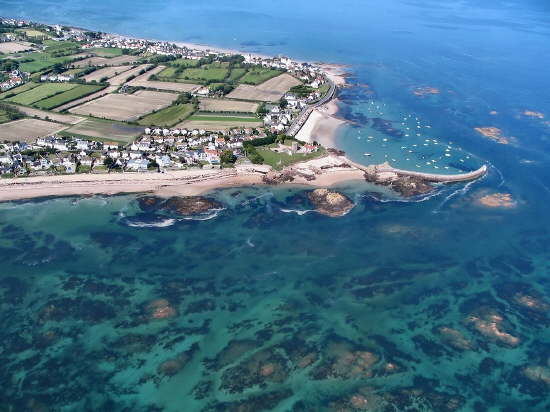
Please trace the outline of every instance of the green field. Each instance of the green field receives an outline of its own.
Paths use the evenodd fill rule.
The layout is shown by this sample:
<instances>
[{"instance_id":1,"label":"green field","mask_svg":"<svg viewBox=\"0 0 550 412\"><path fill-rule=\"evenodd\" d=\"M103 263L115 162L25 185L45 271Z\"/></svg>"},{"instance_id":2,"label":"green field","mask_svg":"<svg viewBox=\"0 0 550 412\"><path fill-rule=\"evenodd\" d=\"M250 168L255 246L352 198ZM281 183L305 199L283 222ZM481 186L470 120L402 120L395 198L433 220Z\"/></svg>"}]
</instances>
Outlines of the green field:
<instances>
[{"instance_id":1,"label":"green field","mask_svg":"<svg viewBox=\"0 0 550 412\"><path fill-rule=\"evenodd\" d=\"M22 29L17 29L14 31L18 32L23 33L28 37L34 37L45 38L50 36L44 32L37 30L33 28L20 28Z\"/></svg>"},{"instance_id":2,"label":"green field","mask_svg":"<svg viewBox=\"0 0 550 412\"><path fill-rule=\"evenodd\" d=\"M35 107L48 110L57 107L74 100L84 97L88 95L96 92L104 88L106 86L92 85L78 85L78 86L64 92L48 98L39 101L33 104Z\"/></svg>"},{"instance_id":3,"label":"green field","mask_svg":"<svg viewBox=\"0 0 550 412\"><path fill-rule=\"evenodd\" d=\"M255 68L249 68L246 74L240 79L240 83L255 85L260 84L268 80L281 74L282 72L279 70L272 69L259 67Z\"/></svg>"},{"instance_id":4,"label":"green field","mask_svg":"<svg viewBox=\"0 0 550 412\"><path fill-rule=\"evenodd\" d=\"M76 50L80 48L80 44L76 42L70 41L65 41L45 40L43 44L46 46L45 52L48 53L59 52L63 51L64 52L70 52Z\"/></svg>"},{"instance_id":5,"label":"green field","mask_svg":"<svg viewBox=\"0 0 550 412\"><path fill-rule=\"evenodd\" d=\"M195 121L230 122L247 122L256 123L260 121L257 117L245 117L227 116L219 115L221 116L203 115L198 115L194 115L188 118L190 119L188 120Z\"/></svg>"},{"instance_id":6,"label":"green field","mask_svg":"<svg viewBox=\"0 0 550 412\"><path fill-rule=\"evenodd\" d=\"M229 77L226 79L230 82L236 82L240 79L247 73L247 69L243 68L233 68L230 73Z\"/></svg>"},{"instance_id":7,"label":"green field","mask_svg":"<svg viewBox=\"0 0 550 412\"><path fill-rule=\"evenodd\" d=\"M32 89L19 94L5 100L24 105L30 105L41 100L49 97L66 91L76 87L76 84L62 83L44 83Z\"/></svg>"},{"instance_id":8,"label":"green field","mask_svg":"<svg viewBox=\"0 0 550 412\"><path fill-rule=\"evenodd\" d=\"M103 57L109 58L119 56L123 54L123 50L119 48L94 48L92 49L88 49L87 51L91 52L98 56Z\"/></svg>"},{"instance_id":9,"label":"green field","mask_svg":"<svg viewBox=\"0 0 550 412\"><path fill-rule=\"evenodd\" d=\"M66 56L54 57L47 53L34 52L25 55L23 61L20 65L20 70L24 72L35 73L45 69L53 66L58 63L65 64L75 59L70 56ZM31 59L33 61L26 61Z\"/></svg>"},{"instance_id":10,"label":"green field","mask_svg":"<svg viewBox=\"0 0 550 412\"><path fill-rule=\"evenodd\" d=\"M23 113L21 113L17 108L5 104L1 104L3 105L0 105L0 124L19 119L25 117Z\"/></svg>"},{"instance_id":11,"label":"green field","mask_svg":"<svg viewBox=\"0 0 550 412\"><path fill-rule=\"evenodd\" d=\"M70 69L62 73L62 74L67 75L73 75L78 77L81 73L83 73L88 69L86 68L73 68L75 69Z\"/></svg>"},{"instance_id":12,"label":"green field","mask_svg":"<svg viewBox=\"0 0 550 412\"><path fill-rule=\"evenodd\" d=\"M157 126L170 127L184 120L192 114L195 109L194 104L176 104L144 117L137 122L141 125L148 126L154 125Z\"/></svg>"},{"instance_id":13,"label":"green field","mask_svg":"<svg viewBox=\"0 0 550 412\"><path fill-rule=\"evenodd\" d=\"M170 66L187 67L196 67L198 64L198 60L187 59L183 59L181 58L170 62L169 63Z\"/></svg>"},{"instance_id":14,"label":"green field","mask_svg":"<svg viewBox=\"0 0 550 412\"><path fill-rule=\"evenodd\" d=\"M257 151L264 159L264 164L271 165L275 170L280 170L285 167L296 163L313 159L319 157L326 152L320 148L317 152L306 154L296 154L290 155L286 153L279 153L275 152L264 146L265 147L256 147Z\"/></svg>"},{"instance_id":15,"label":"green field","mask_svg":"<svg viewBox=\"0 0 550 412\"><path fill-rule=\"evenodd\" d=\"M192 60L185 60L181 59L169 63L167 67L156 76L160 81L185 82L207 85L218 84L227 84L236 85L241 83L255 85L262 83L282 73L282 71L273 69L258 67L246 67L245 65L233 66L231 68L229 62L215 62L195 67L198 63Z\"/></svg>"},{"instance_id":16,"label":"green field","mask_svg":"<svg viewBox=\"0 0 550 412\"><path fill-rule=\"evenodd\" d=\"M34 88L38 86L38 84L33 82L29 82L0 94L0 100L7 98L9 96L14 96Z\"/></svg>"}]
</instances>

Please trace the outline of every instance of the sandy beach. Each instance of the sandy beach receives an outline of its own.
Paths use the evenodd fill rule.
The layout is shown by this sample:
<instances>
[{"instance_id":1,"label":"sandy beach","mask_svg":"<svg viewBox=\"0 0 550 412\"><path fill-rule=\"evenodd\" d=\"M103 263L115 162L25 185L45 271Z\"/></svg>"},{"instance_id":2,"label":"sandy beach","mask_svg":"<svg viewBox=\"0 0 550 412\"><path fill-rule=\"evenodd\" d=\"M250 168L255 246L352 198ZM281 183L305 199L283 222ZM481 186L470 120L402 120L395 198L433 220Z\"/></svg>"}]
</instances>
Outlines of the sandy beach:
<instances>
[{"instance_id":1,"label":"sandy beach","mask_svg":"<svg viewBox=\"0 0 550 412\"><path fill-rule=\"evenodd\" d=\"M83 196L100 194L109 195L129 193L154 193L160 196L189 196L202 194L220 188L260 185L264 185L262 180L264 173L245 171L234 169L223 169L219 170L194 170L170 171L163 173L149 172L133 173L88 174L44 176L13 178L0 180L0 201L8 201L55 196L72 196L79 195ZM318 187L328 187L351 180L363 179L363 172L357 169L339 166L343 164L340 158L327 156L306 162L296 164L288 168L299 174L291 184ZM320 169L321 167L331 167L327 170ZM314 176L315 180L308 180Z\"/></svg>"},{"instance_id":2,"label":"sandy beach","mask_svg":"<svg viewBox=\"0 0 550 412\"><path fill-rule=\"evenodd\" d=\"M295 137L299 140L310 143L315 141L325 147L335 147L335 142L336 134L339 128L347 122L335 116L338 111L338 99L333 99L328 103L312 111L308 119L302 127Z\"/></svg>"}]
</instances>

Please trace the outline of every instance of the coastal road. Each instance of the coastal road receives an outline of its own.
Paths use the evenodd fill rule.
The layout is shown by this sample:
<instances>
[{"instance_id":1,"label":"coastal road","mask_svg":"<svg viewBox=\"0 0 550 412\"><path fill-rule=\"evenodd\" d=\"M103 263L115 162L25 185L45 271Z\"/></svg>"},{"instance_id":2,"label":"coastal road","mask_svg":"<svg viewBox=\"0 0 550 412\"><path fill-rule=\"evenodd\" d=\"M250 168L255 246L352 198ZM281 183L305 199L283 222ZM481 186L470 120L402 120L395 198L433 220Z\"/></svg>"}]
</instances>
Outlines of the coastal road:
<instances>
[{"instance_id":1,"label":"coastal road","mask_svg":"<svg viewBox=\"0 0 550 412\"><path fill-rule=\"evenodd\" d=\"M313 111L317 108L322 106L327 103L334 98L336 91L336 87L335 83L331 80L326 78L330 85L330 89L326 95L318 101L312 104L307 106L302 112L293 122L288 130L286 134L289 136L294 137L298 133L309 117Z\"/></svg>"}]
</instances>

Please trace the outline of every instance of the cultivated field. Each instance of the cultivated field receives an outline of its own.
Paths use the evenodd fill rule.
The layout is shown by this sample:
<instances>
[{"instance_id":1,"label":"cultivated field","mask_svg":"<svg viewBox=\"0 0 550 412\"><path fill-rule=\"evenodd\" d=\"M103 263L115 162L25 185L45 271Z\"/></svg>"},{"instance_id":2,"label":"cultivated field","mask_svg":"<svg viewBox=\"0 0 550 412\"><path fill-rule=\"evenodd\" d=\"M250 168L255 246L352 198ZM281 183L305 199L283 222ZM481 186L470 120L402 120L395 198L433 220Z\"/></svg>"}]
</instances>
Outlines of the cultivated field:
<instances>
[{"instance_id":1,"label":"cultivated field","mask_svg":"<svg viewBox=\"0 0 550 412\"><path fill-rule=\"evenodd\" d=\"M130 76L137 76L140 71L142 70L146 70L150 66L146 64L142 65L140 65L117 76L113 77L109 79L109 83L112 85L121 85L125 83ZM126 56L121 56L124 57Z\"/></svg>"},{"instance_id":2,"label":"cultivated field","mask_svg":"<svg viewBox=\"0 0 550 412\"><path fill-rule=\"evenodd\" d=\"M102 57L90 57L92 58L88 58L74 62L73 62L69 65L75 67L79 68L91 66L105 66L109 64L110 59Z\"/></svg>"},{"instance_id":3,"label":"cultivated field","mask_svg":"<svg viewBox=\"0 0 550 412\"><path fill-rule=\"evenodd\" d=\"M40 84L32 82L30 82L14 88L2 93L0 93L0 100L15 96L16 95L37 87Z\"/></svg>"},{"instance_id":4,"label":"cultivated field","mask_svg":"<svg viewBox=\"0 0 550 412\"><path fill-rule=\"evenodd\" d=\"M100 66L119 66L124 64L133 63L139 59L135 56L123 55L116 57L112 58L100 57L92 57L71 63L71 66L77 67Z\"/></svg>"},{"instance_id":5,"label":"cultivated field","mask_svg":"<svg viewBox=\"0 0 550 412\"><path fill-rule=\"evenodd\" d=\"M107 65L114 66L119 65L130 64L134 63L139 60L139 56L125 55L115 57L106 59L108 61Z\"/></svg>"},{"instance_id":6,"label":"cultivated field","mask_svg":"<svg viewBox=\"0 0 550 412\"><path fill-rule=\"evenodd\" d=\"M24 51L33 49L33 48L32 44L25 42L3 42L5 43L0 43L0 53L8 54L13 53L23 52Z\"/></svg>"},{"instance_id":7,"label":"cultivated field","mask_svg":"<svg viewBox=\"0 0 550 412\"><path fill-rule=\"evenodd\" d=\"M103 78L110 78L127 71L133 67L131 66L115 66L111 67L106 67L95 71L87 75L82 77L86 82L90 82L94 81L99 82Z\"/></svg>"},{"instance_id":8,"label":"cultivated field","mask_svg":"<svg viewBox=\"0 0 550 412\"><path fill-rule=\"evenodd\" d=\"M281 74L280 70L271 69L267 69L262 67L252 67L254 68L249 68L245 75L241 77L239 81L245 84L258 85L264 82Z\"/></svg>"},{"instance_id":9,"label":"cultivated field","mask_svg":"<svg viewBox=\"0 0 550 412\"><path fill-rule=\"evenodd\" d=\"M119 48L92 48L94 49L89 49L87 50L91 52L98 56L103 57L112 57L119 56L123 54L123 50Z\"/></svg>"},{"instance_id":10,"label":"cultivated field","mask_svg":"<svg viewBox=\"0 0 550 412\"><path fill-rule=\"evenodd\" d=\"M228 98L244 100L275 102L279 101L290 88L301 84L300 81L288 74L285 73L278 76L256 86L246 85L241 84L227 96Z\"/></svg>"},{"instance_id":11,"label":"cultivated field","mask_svg":"<svg viewBox=\"0 0 550 412\"><path fill-rule=\"evenodd\" d=\"M56 122L70 124L75 124L85 119L82 117L71 115L59 114L41 110L33 108L26 107L13 105L15 107L21 112L28 116L33 117L37 117L41 119L48 119Z\"/></svg>"},{"instance_id":12,"label":"cultivated field","mask_svg":"<svg viewBox=\"0 0 550 412\"><path fill-rule=\"evenodd\" d=\"M74 114L89 115L96 117L122 121L132 121L154 111L159 110L170 105L178 96L177 94L169 93L146 91L141 90L132 95L120 94L110 94L69 110Z\"/></svg>"},{"instance_id":13,"label":"cultivated field","mask_svg":"<svg viewBox=\"0 0 550 412\"><path fill-rule=\"evenodd\" d=\"M208 98L199 99L200 103L199 110L207 112L221 112L244 113L255 113L258 108L258 103L216 99Z\"/></svg>"},{"instance_id":14,"label":"cultivated field","mask_svg":"<svg viewBox=\"0 0 550 412\"><path fill-rule=\"evenodd\" d=\"M91 137L101 140L114 141L128 143L134 140L139 134L143 132L143 127L124 124L98 119L87 119L67 130L63 133Z\"/></svg>"},{"instance_id":15,"label":"cultivated field","mask_svg":"<svg viewBox=\"0 0 550 412\"><path fill-rule=\"evenodd\" d=\"M65 64L74 60L76 58L73 56L67 56L55 57L49 53L37 52L32 52L34 53L25 54L24 58L24 62L21 63L19 69L24 72L35 73L43 70L53 66L58 63Z\"/></svg>"},{"instance_id":16,"label":"cultivated field","mask_svg":"<svg viewBox=\"0 0 550 412\"><path fill-rule=\"evenodd\" d=\"M230 74L230 69L228 63L213 62L215 63L206 64L199 67L193 67L181 68L187 66L171 66L166 68L157 75L161 80L168 81L176 81L206 84L209 82L223 82Z\"/></svg>"},{"instance_id":17,"label":"cultivated field","mask_svg":"<svg viewBox=\"0 0 550 412\"><path fill-rule=\"evenodd\" d=\"M30 105L41 100L62 92L75 88L78 84L62 83L43 83L36 87L12 97L5 99L8 101L24 105Z\"/></svg>"},{"instance_id":18,"label":"cultivated field","mask_svg":"<svg viewBox=\"0 0 550 412\"><path fill-rule=\"evenodd\" d=\"M176 125L176 128L185 128L190 130L195 129L202 129L212 131L225 130L238 127L244 128L247 127L259 127L264 124L258 119L251 117L238 117L208 116L194 115L187 120Z\"/></svg>"},{"instance_id":19,"label":"cultivated field","mask_svg":"<svg viewBox=\"0 0 550 412\"><path fill-rule=\"evenodd\" d=\"M153 126L170 127L182 121L191 115L194 110L194 104L175 104L159 111L148 115L138 121L139 124L146 126Z\"/></svg>"},{"instance_id":20,"label":"cultivated field","mask_svg":"<svg viewBox=\"0 0 550 412\"><path fill-rule=\"evenodd\" d=\"M50 36L43 32L32 28L24 28L20 29L16 29L16 32L25 33L26 36L31 37L37 37L46 38L50 37Z\"/></svg>"},{"instance_id":21,"label":"cultivated field","mask_svg":"<svg viewBox=\"0 0 550 412\"><path fill-rule=\"evenodd\" d=\"M150 88L161 90L177 91L181 93L186 92L192 92L201 87L200 85L191 84L185 83L169 82L159 81L149 81L148 78L153 75L157 74L166 68L162 66L159 66L137 77L128 83L131 86Z\"/></svg>"},{"instance_id":22,"label":"cultivated field","mask_svg":"<svg viewBox=\"0 0 550 412\"><path fill-rule=\"evenodd\" d=\"M78 86L69 90L46 99L40 100L33 105L39 108L48 110L62 105L75 100L92 94L104 88L104 86L96 85L78 85Z\"/></svg>"},{"instance_id":23,"label":"cultivated field","mask_svg":"<svg viewBox=\"0 0 550 412\"><path fill-rule=\"evenodd\" d=\"M68 127L66 125L35 119L22 119L3 124L0 128L0 139L3 140L18 141L33 142L36 138L51 135Z\"/></svg>"},{"instance_id":24,"label":"cultivated field","mask_svg":"<svg viewBox=\"0 0 550 412\"><path fill-rule=\"evenodd\" d=\"M80 99L74 100L65 104L54 109L54 111L59 112L63 111L82 104L87 102L98 98L113 92L119 87L117 86L108 86L108 87L95 93L91 94Z\"/></svg>"}]
</instances>

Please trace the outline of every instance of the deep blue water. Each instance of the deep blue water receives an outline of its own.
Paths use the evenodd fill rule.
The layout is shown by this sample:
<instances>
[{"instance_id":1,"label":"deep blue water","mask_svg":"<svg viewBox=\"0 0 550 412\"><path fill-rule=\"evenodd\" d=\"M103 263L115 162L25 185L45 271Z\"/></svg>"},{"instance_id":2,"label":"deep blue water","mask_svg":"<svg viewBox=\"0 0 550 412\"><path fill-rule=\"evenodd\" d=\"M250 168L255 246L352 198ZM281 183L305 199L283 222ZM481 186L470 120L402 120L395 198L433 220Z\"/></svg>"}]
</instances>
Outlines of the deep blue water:
<instances>
[{"instance_id":1,"label":"deep blue water","mask_svg":"<svg viewBox=\"0 0 550 412\"><path fill-rule=\"evenodd\" d=\"M147 227L167 217L139 209L134 196L5 203L0 206L1 378L4 408L10 410L325 411L542 411L550 409L549 261L550 133L550 5L542 1L364 1L314 2L130 1L0 1L0 14L151 38L188 41L348 65L351 87L340 92L341 115L354 123L342 130L336 144L356 160L364 162L363 152L373 153L372 159L421 170L455 171L490 164L490 175L475 184L442 188L439 194L419 202L396 202L371 194L372 188L362 184L342 188L358 205L344 218L332 219L313 213L288 213L312 209L302 191L282 188L248 189L212 193L226 208L208 220L175 219L169 227ZM514 208L480 207L478 199L494 193L510 193ZM475 127L499 127L510 144L503 145L480 136ZM372 128L374 117L388 120L404 134L399 138ZM437 87L439 94L416 96L418 87ZM163 320L150 319L158 308L173 315ZM526 116L525 111L540 112L545 118Z\"/></svg>"}]
</instances>

